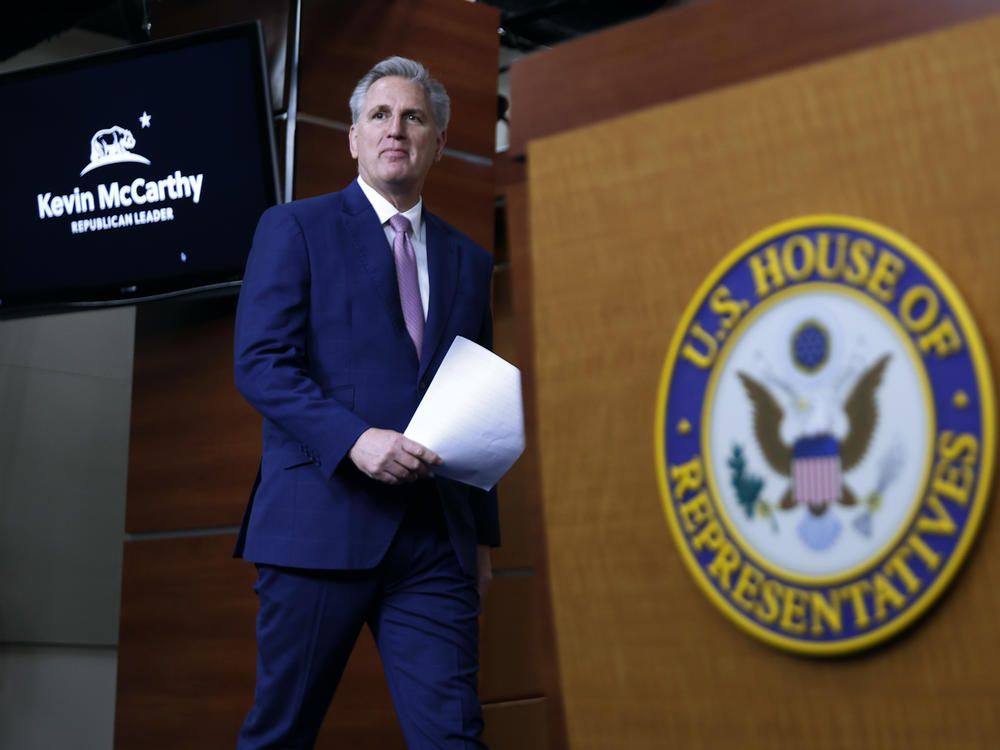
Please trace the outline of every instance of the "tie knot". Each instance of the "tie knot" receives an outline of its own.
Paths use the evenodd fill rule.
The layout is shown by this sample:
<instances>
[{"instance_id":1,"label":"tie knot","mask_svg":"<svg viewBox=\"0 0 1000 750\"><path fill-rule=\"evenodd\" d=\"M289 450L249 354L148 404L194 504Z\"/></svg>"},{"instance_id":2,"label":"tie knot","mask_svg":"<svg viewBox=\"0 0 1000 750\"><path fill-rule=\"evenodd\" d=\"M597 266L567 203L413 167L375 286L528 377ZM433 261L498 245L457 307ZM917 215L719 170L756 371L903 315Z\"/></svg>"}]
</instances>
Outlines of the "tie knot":
<instances>
[{"instance_id":1,"label":"tie knot","mask_svg":"<svg viewBox=\"0 0 1000 750\"><path fill-rule=\"evenodd\" d=\"M389 222L397 234L409 232L411 225L410 220L402 214L396 214L390 218Z\"/></svg>"}]
</instances>

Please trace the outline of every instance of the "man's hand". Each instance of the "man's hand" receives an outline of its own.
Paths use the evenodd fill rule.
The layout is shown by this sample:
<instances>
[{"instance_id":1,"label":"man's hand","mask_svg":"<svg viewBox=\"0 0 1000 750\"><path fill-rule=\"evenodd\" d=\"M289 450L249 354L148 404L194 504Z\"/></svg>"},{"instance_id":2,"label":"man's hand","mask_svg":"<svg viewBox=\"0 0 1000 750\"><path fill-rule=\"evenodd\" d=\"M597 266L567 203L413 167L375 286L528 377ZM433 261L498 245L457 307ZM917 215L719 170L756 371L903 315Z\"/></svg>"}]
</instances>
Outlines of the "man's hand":
<instances>
[{"instance_id":1,"label":"man's hand","mask_svg":"<svg viewBox=\"0 0 1000 750\"><path fill-rule=\"evenodd\" d=\"M477 585L481 601L484 601L493 578L492 571L490 548L488 545L477 545L478 580Z\"/></svg>"},{"instance_id":2,"label":"man's hand","mask_svg":"<svg viewBox=\"0 0 1000 750\"><path fill-rule=\"evenodd\" d=\"M442 459L433 451L393 430L369 428L357 440L349 453L349 457L360 470L371 478L393 485L410 482L429 475L431 467L442 463Z\"/></svg>"}]
</instances>

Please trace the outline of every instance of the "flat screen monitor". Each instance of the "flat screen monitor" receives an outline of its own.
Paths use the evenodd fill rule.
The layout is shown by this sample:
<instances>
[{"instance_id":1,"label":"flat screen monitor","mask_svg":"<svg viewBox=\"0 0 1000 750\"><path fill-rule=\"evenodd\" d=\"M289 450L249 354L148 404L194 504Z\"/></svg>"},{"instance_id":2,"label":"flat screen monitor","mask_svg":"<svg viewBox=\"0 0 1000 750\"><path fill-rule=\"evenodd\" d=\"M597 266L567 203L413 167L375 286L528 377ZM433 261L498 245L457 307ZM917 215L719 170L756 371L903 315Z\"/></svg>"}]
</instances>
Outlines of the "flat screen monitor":
<instances>
[{"instance_id":1,"label":"flat screen monitor","mask_svg":"<svg viewBox=\"0 0 1000 750\"><path fill-rule=\"evenodd\" d=\"M272 116L260 24L253 22L132 46L0 76L0 96L5 114L0 121L4 173L0 181L0 317L124 303L182 293L238 287L260 212L278 200Z\"/></svg>"}]
</instances>

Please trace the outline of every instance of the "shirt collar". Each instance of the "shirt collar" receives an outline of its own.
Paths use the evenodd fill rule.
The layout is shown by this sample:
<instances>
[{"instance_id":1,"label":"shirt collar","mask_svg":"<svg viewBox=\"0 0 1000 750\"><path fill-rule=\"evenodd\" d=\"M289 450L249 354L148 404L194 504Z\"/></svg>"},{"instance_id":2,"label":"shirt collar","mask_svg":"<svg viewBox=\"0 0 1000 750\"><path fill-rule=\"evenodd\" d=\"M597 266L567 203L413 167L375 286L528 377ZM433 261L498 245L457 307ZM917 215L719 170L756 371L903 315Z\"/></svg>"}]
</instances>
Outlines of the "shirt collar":
<instances>
[{"instance_id":1,"label":"shirt collar","mask_svg":"<svg viewBox=\"0 0 1000 750\"><path fill-rule=\"evenodd\" d=\"M405 212L400 212L382 195L358 176L357 182L374 209L381 224L385 225L395 214L402 213L410 221L413 235L418 237L421 226L422 214L422 196L415 205Z\"/></svg>"}]
</instances>

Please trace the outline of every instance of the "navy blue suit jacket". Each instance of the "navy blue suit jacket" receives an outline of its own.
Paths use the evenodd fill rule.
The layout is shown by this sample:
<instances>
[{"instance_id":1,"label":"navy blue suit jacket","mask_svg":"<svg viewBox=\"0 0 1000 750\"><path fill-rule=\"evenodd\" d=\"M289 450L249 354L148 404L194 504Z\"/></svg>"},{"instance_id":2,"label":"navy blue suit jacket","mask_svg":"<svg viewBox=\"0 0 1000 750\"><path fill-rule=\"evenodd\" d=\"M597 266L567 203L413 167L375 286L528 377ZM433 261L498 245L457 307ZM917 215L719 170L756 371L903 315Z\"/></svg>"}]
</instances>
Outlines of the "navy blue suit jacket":
<instances>
[{"instance_id":1,"label":"navy blue suit jacket","mask_svg":"<svg viewBox=\"0 0 1000 750\"><path fill-rule=\"evenodd\" d=\"M259 474L246 511L235 554L254 562L313 569L362 569L374 567L383 557L404 515L408 501L420 490L416 485L391 486L369 478L355 467L348 454L356 439L369 427L404 430L442 359L457 334L491 347L490 281L493 257L463 234L424 209L430 290L429 311L419 360L403 321L392 252L374 210L355 180L343 191L272 207L262 215L256 231L239 299L235 332L235 383L242 395L263 415L262 452ZM496 494L437 477L435 483L462 568L476 574L476 544L500 544Z\"/></svg>"}]
</instances>

